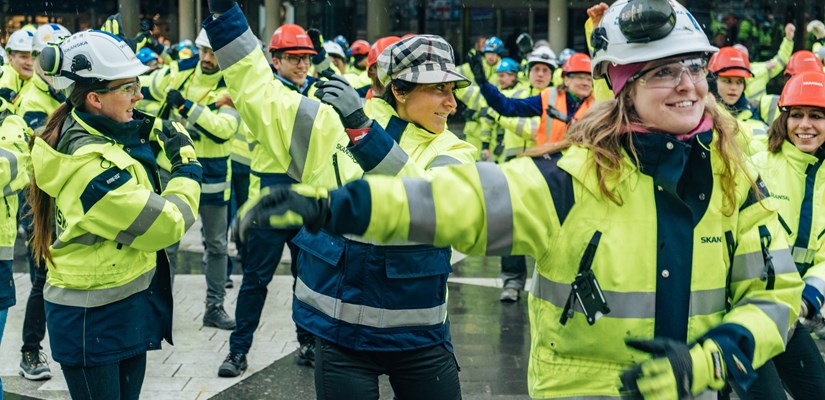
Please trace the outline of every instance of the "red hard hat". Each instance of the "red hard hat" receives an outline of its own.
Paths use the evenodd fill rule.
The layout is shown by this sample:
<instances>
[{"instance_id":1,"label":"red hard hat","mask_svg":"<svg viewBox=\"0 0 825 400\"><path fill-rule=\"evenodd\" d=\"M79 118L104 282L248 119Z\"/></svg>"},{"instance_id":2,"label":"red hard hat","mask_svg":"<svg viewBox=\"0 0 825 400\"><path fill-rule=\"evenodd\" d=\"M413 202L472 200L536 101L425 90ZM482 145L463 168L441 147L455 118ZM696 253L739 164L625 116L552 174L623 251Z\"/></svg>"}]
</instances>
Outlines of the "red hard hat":
<instances>
[{"instance_id":1,"label":"red hard hat","mask_svg":"<svg viewBox=\"0 0 825 400\"><path fill-rule=\"evenodd\" d=\"M306 54L317 55L310 38L305 30L298 25L292 24L285 24L276 29L271 38L269 47L269 51L280 51L289 54Z\"/></svg>"},{"instance_id":2,"label":"red hard hat","mask_svg":"<svg viewBox=\"0 0 825 400\"><path fill-rule=\"evenodd\" d=\"M791 77L786 84L779 99L778 104L780 107L801 106L810 106L814 107L825 108L825 73L821 71L811 71L799 73Z\"/></svg>"},{"instance_id":3,"label":"red hard hat","mask_svg":"<svg viewBox=\"0 0 825 400\"><path fill-rule=\"evenodd\" d=\"M591 73L591 60L590 56L584 53L573 53L564 63L562 67L562 71L565 75L569 73Z\"/></svg>"},{"instance_id":4,"label":"red hard hat","mask_svg":"<svg viewBox=\"0 0 825 400\"><path fill-rule=\"evenodd\" d=\"M750 64L748 56L733 47L728 46L722 48L710 58L708 65L708 70L718 76L748 78L754 76L750 70Z\"/></svg>"},{"instance_id":5,"label":"red hard hat","mask_svg":"<svg viewBox=\"0 0 825 400\"><path fill-rule=\"evenodd\" d=\"M370 48L370 43L365 40L356 40L350 47L352 55L368 55Z\"/></svg>"},{"instance_id":6,"label":"red hard hat","mask_svg":"<svg viewBox=\"0 0 825 400\"><path fill-rule=\"evenodd\" d=\"M394 36L388 36L379 39L375 41L375 42L371 47L368 54L368 59L367 70L376 63L379 55L385 48L401 40L401 38Z\"/></svg>"},{"instance_id":7,"label":"red hard hat","mask_svg":"<svg viewBox=\"0 0 825 400\"><path fill-rule=\"evenodd\" d=\"M822 63L816 55L810 51L806 50L801 50L793 53L785 69L785 74L793 76L803 72L813 71L818 72L823 72L823 67Z\"/></svg>"}]
</instances>

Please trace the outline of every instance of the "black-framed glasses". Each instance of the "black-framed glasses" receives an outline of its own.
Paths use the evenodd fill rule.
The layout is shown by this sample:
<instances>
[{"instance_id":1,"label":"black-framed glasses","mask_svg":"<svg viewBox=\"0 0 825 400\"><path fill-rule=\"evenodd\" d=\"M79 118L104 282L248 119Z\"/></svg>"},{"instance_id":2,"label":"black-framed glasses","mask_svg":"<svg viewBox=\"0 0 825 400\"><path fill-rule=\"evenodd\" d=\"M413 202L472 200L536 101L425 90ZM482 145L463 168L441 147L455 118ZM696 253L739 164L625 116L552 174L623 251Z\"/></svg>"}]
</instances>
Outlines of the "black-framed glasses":
<instances>
[{"instance_id":1,"label":"black-framed glasses","mask_svg":"<svg viewBox=\"0 0 825 400\"><path fill-rule=\"evenodd\" d=\"M302 62L309 64L311 59L311 55L307 54L299 55L287 54L283 54L282 59L293 65L297 66Z\"/></svg>"},{"instance_id":2,"label":"black-framed glasses","mask_svg":"<svg viewBox=\"0 0 825 400\"><path fill-rule=\"evenodd\" d=\"M692 82L695 84L707 79L708 70L707 67L707 61L703 58L692 58L684 60L670 63L649 68L641 71L630 78L627 82L632 82L638 80L640 85L652 88L676 88L681 82L683 74L687 72Z\"/></svg>"},{"instance_id":3,"label":"black-framed glasses","mask_svg":"<svg viewBox=\"0 0 825 400\"><path fill-rule=\"evenodd\" d=\"M136 79L136 80L129 82L124 83L116 86L99 89L93 91L96 93L102 94L110 92L117 92L121 93L125 95L133 96L137 96L141 90L141 86L140 81Z\"/></svg>"}]
</instances>

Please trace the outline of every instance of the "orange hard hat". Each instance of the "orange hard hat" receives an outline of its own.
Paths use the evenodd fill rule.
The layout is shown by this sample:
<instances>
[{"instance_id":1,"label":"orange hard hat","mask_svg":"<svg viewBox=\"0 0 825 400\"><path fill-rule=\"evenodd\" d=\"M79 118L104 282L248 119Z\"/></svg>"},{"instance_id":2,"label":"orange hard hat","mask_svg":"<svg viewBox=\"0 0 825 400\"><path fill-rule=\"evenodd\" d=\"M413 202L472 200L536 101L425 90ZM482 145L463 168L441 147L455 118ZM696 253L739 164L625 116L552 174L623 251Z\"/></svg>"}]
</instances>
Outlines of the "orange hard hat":
<instances>
[{"instance_id":1,"label":"orange hard hat","mask_svg":"<svg viewBox=\"0 0 825 400\"><path fill-rule=\"evenodd\" d=\"M396 36L389 36L378 39L374 42L369 51L368 55L368 59L367 70L376 63L379 55L385 48L401 40L401 38Z\"/></svg>"},{"instance_id":2,"label":"orange hard hat","mask_svg":"<svg viewBox=\"0 0 825 400\"><path fill-rule=\"evenodd\" d=\"M564 63L562 67L562 71L565 75L569 73L591 73L591 60L590 56L584 53L573 53Z\"/></svg>"},{"instance_id":3,"label":"orange hard hat","mask_svg":"<svg viewBox=\"0 0 825 400\"><path fill-rule=\"evenodd\" d=\"M708 70L712 73L718 76L748 78L754 76L750 70L750 63L747 55L732 47L723 47L709 59Z\"/></svg>"},{"instance_id":4,"label":"orange hard hat","mask_svg":"<svg viewBox=\"0 0 825 400\"><path fill-rule=\"evenodd\" d=\"M807 50L801 50L792 54L792 55L785 69L785 75L793 76L803 72L813 71L818 72L823 72L823 65L819 58L813 53Z\"/></svg>"},{"instance_id":5,"label":"orange hard hat","mask_svg":"<svg viewBox=\"0 0 825 400\"><path fill-rule=\"evenodd\" d=\"M821 70L803 72L792 76L785 85L779 99L778 104L780 107L801 106L810 106L814 107L825 108L825 74Z\"/></svg>"},{"instance_id":6,"label":"orange hard hat","mask_svg":"<svg viewBox=\"0 0 825 400\"><path fill-rule=\"evenodd\" d=\"M351 55L368 55L370 48L370 43L365 40L356 40L350 47Z\"/></svg>"},{"instance_id":7,"label":"orange hard hat","mask_svg":"<svg viewBox=\"0 0 825 400\"><path fill-rule=\"evenodd\" d=\"M317 53L314 49L312 42L308 34L301 26L293 24L285 24L276 29L271 38L269 47L269 51L280 51L289 54L307 54L316 55Z\"/></svg>"}]
</instances>

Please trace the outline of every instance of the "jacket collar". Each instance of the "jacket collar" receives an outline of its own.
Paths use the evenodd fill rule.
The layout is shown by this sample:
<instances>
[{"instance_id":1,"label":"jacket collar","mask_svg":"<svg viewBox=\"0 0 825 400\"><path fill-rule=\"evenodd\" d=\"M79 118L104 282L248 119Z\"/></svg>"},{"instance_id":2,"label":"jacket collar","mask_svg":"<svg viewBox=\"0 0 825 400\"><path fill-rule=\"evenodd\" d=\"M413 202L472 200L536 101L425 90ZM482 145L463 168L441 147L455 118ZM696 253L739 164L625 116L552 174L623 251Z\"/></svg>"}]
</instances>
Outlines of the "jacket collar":
<instances>
[{"instance_id":1,"label":"jacket collar","mask_svg":"<svg viewBox=\"0 0 825 400\"><path fill-rule=\"evenodd\" d=\"M137 145L141 143L146 143L152 126L153 118L135 110L133 114L134 120L123 123L116 122L106 117L87 113L80 111L75 108L71 111L75 121L84 128L90 134L105 137L123 146Z\"/></svg>"}]
</instances>

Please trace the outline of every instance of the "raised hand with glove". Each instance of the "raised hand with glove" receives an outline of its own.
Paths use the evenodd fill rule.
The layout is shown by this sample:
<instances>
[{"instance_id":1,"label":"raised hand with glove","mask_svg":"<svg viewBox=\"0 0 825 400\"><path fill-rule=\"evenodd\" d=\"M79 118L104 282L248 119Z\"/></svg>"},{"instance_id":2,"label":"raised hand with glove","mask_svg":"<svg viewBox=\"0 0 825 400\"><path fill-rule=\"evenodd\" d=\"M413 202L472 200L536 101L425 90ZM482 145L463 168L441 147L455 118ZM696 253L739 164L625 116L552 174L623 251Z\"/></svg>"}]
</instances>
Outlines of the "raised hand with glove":
<instances>
[{"instance_id":1,"label":"raised hand with glove","mask_svg":"<svg viewBox=\"0 0 825 400\"><path fill-rule=\"evenodd\" d=\"M640 341L626 339L626 344L630 347L652 355L652 358L635 365L624 371L621 376L621 396L630 399L671 399L675 400L690 399L708 389L721 390L725 385L727 375L721 350L713 340L708 339L701 343L697 343L690 347L684 343L665 338Z\"/></svg>"},{"instance_id":2,"label":"raised hand with glove","mask_svg":"<svg viewBox=\"0 0 825 400\"><path fill-rule=\"evenodd\" d=\"M328 60L326 51L323 46L323 37L319 29L313 28L309 28L307 33L317 54L311 57L311 62L316 72L322 77L329 78L334 73L330 66L330 61Z\"/></svg>"},{"instance_id":3,"label":"raised hand with glove","mask_svg":"<svg viewBox=\"0 0 825 400\"><path fill-rule=\"evenodd\" d=\"M356 90L349 85L343 78L337 75L332 75L328 81L321 82L315 85L319 88L314 95L323 102L332 106L339 115L344 126L348 129L363 129L368 128L371 124L372 120L367 117L363 110L363 106L361 99Z\"/></svg>"},{"instance_id":4,"label":"raised hand with glove","mask_svg":"<svg viewBox=\"0 0 825 400\"><path fill-rule=\"evenodd\" d=\"M172 166L171 171L173 176L180 175L188 176L194 179L195 175L199 181L202 173L202 168L197 159L193 143L186 129L180 123L169 121L162 121L162 129L156 131L159 140L162 144L165 152Z\"/></svg>"},{"instance_id":5,"label":"raised hand with glove","mask_svg":"<svg viewBox=\"0 0 825 400\"><path fill-rule=\"evenodd\" d=\"M303 226L313 233L317 232L324 227L330 216L328 194L327 190L301 184L268 187L263 189L261 198L256 204L250 204L250 210L238 213L244 217L233 222L233 235L240 239L241 243L246 243L248 229L254 227L282 229L295 229Z\"/></svg>"},{"instance_id":6,"label":"raised hand with glove","mask_svg":"<svg viewBox=\"0 0 825 400\"><path fill-rule=\"evenodd\" d=\"M484 61L483 58L483 54L477 52L469 57L469 64L474 77L474 80L477 85L482 85L488 82L483 66Z\"/></svg>"}]
</instances>

